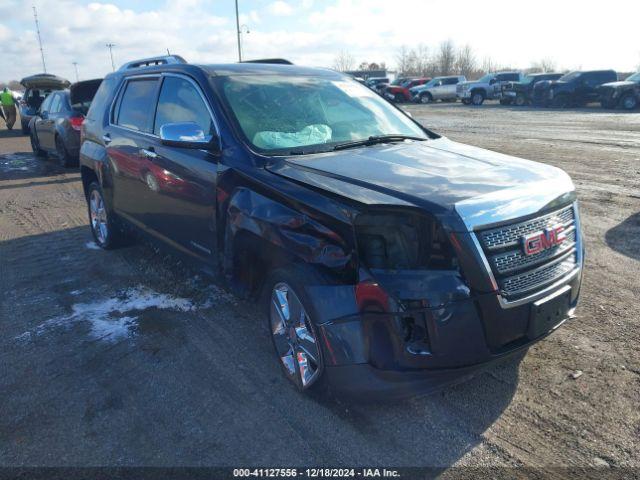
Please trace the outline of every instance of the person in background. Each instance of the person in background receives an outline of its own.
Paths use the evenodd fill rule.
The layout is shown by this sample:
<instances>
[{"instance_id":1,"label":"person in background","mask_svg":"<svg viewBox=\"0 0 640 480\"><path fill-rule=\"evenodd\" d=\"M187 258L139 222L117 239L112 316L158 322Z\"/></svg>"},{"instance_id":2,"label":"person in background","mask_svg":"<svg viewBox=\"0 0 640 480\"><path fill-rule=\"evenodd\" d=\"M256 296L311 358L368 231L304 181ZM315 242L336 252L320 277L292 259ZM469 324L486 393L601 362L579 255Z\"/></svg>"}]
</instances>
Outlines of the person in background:
<instances>
[{"instance_id":1,"label":"person in background","mask_svg":"<svg viewBox=\"0 0 640 480\"><path fill-rule=\"evenodd\" d=\"M13 94L7 86L0 93L0 104L2 108L6 125L9 130L12 130L14 124L16 120L16 114L15 99Z\"/></svg>"}]
</instances>

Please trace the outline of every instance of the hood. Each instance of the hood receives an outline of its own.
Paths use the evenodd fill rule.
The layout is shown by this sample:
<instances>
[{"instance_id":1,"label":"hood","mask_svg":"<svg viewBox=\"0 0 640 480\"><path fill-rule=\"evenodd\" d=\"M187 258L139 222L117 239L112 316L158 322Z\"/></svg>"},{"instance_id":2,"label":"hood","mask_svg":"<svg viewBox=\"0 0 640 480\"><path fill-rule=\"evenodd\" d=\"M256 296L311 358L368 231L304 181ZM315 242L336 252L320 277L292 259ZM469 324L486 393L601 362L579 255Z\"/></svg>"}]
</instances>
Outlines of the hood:
<instances>
[{"instance_id":1,"label":"hood","mask_svg":"<svg viewBox=\"0 0 640 480\"><path fill-rule=\"evenodd\" d=\"M23 78L20 82L25 88L52 89L60 90L69 87L70 83L69 81L61 77L51 74L42 73Z\"/></svg>"},{"instance_id":2,"label":"hood","mask_svg":"<svg viewBox=\"0 0 640 480\"><path fill-rule=\"evenodd\" d=\"M613 88L630 87L635 85L639 85L640 84L630 81L615 81L617 82L612 82L606 83L601 85L601 87L609 88Z\"/></svg>"},{"instance_id":3,"label":"hood","mask_svg":"<svg viewBox=\"0 0 640 480\"><path fill-rule=\"evenodd\" d=\"M272 172L364 204L416 206L442 216L457 210L465 222L495 222L500 218L517 213L521 217L524 211L535 213L563 194L575 190L567 174L558 168L501 154L440 138L436 140L366 147L332 153L287 158L267 167Z\"/></svg>"}]
</instances>

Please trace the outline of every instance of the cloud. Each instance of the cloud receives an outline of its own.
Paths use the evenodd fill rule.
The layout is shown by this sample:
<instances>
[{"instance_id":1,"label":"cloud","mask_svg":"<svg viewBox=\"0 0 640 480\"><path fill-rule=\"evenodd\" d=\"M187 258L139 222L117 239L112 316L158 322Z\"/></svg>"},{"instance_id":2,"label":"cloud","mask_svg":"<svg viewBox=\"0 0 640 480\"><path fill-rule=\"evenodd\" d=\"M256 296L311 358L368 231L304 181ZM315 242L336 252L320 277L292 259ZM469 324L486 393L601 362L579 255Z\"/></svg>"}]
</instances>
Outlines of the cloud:
<instances>
[{"instance_id":1,"label":"cloud","mask_svg":"<svg viewBox=\"0 0 640 480\"><path fill-rule=\"evenodd\" d=\"M267 8L268 12L276 16L288 16L293 14L293 8L286 2L282 0L277 0L269 5Z\"/></svg>"}]
</instances>

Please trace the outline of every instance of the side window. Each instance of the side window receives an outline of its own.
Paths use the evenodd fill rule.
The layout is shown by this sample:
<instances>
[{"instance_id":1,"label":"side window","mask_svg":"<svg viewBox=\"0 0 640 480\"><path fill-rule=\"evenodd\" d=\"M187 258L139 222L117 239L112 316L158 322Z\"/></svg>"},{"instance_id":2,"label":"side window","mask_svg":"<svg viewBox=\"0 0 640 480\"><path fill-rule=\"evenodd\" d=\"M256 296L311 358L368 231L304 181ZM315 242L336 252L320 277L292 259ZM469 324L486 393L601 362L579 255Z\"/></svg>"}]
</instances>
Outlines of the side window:
<instances>
[{"instance_id":1,"label":"side window","mask_svg":"<svg viewBox=\"0 0 640 480\"><path fill-rule=\"evenodd\" d=\"M60 103L61 105L60 95L56 94L51 96L53 97L53 98L49 112L50 113L55 114L53 113L58 113L60 110Z\"/></svg>"},{"instance_id":2,"label":"side window","mask_svg":"<svg viewBox=\"0 0 640 480\"><path fill-rule=\"evenodd\" d=\"M157 83L157 78L130 79L125 86L125 89L120 101L120 107L117 117L116 124L131 129L149 133L151 130L150 126L155 99L155 95Z\"/></svg>"},{"instance_id":3,"label":"side window","mask_svg":"<svg viewBox=\"0 0 640 480\"><path fill-rule=\"evenodd\" d=\"M47 112L49 111L49 107L51 104L51 102L53 97L54 96L50 95L46 97L46 98L42 103L40 107L40 111L43 112Z\"/></svg>"},{"instance_id":4,"label":"side window","mask_svg":"<svg viewBox=\"0 0 640 480\"><path fill-rule=\"evenodd\" d=\"M87 113L87 119L95 119L99 114L104 112L103 108L108 99L111 92L115 86L115 81L114 77L108 77L102 82L95 95L91 103L91 105Z\"/></svg>"},{"instance_id":5,"label":"side window","mask_svg":"<svg viewBox=\"0 0 640 480\"><path fill-rule=\"evenodd\" d=\"M169 123L188 122L194 122L201 128L206 135L212 135L215 133L213 120L200 94L194 85L186 79L170 76L166 76L163 81L159 97L154 126L154 134L159 135L161 126Z\"/></svg>"},{"instance_id":6,"label":"side window","mask_svg":"<svg viewBox=\"0 0 640 480\"><path fill-rule=\"evenodd\" d=\"M444 84L447 85L457 85L455 84L459 83L459 79L456 77L452 77L454 78L449 78L445 80Z\"/></svg>"}]
</instances>

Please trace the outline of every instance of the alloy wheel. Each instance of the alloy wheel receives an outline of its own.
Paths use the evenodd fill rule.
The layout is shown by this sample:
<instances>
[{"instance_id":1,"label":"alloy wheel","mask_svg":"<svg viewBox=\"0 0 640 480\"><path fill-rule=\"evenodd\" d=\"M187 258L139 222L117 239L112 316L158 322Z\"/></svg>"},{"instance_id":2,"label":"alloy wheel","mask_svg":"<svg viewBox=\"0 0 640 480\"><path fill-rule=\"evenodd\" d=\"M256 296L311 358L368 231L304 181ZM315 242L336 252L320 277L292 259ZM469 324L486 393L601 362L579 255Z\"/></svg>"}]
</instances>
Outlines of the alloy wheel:
<instances>
[{"instance_id":1,"label":"alloy wheel","mask_svg":"<svg viewBox=\"0 0 640 480\"><path fill-rule=\"evenodd\" d=\"M103 198L99 191L95 189L91 191L89 203L91 226L99 243L104 244L106 243L108 235L108 225L107 214Z\"/></svg>"},{"instance_id":2,"label":"alloy wheel","mask_svg":"<svg viewBox=\"0 0 640 480\"><path fill-rule=\"evenodd\" d=\"M276 351L288 378L300 388L305 389L311 386L319 377L321 373L321 362L319 348L316 336L308 314L299 298L288 284L282 282L274 285L272 292L269 312L271 331Z\"/></svg>"}]
</instances>

